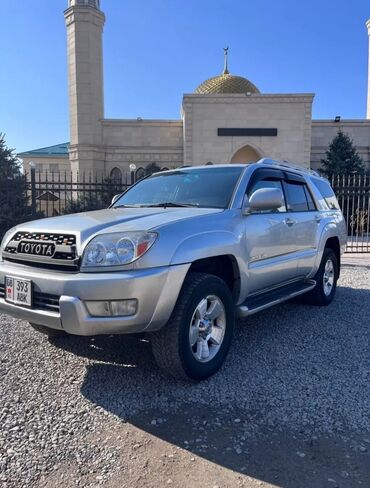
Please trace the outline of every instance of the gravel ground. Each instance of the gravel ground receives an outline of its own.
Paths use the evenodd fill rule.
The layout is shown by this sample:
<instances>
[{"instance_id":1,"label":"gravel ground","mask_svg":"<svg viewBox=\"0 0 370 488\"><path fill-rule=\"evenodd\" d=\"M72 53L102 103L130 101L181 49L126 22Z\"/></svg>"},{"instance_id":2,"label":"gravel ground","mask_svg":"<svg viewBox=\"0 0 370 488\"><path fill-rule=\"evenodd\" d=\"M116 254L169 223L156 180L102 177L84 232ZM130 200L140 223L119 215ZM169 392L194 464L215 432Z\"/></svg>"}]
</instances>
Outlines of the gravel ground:
<instances>
[{"instance_id":1,"label":"gravel ground","mask_svg":"<svg viewBox=\"0 0 370 488\"><path fill-rule=\"evenodd\" d=\"M344 267L335 303L325 308L310 307L294 301L261 313L238 325L233 346L226 364L216 376L200 384L179 383L159 372L151 355L150 346L145 337L65 338L50 343L23 322L0 314L0 486L12 488L33 487L107 486L112 488L178 486L207 487L265 486L298 487L370 487L370 269L365 267Z\"/></svg>"}]
</instances>

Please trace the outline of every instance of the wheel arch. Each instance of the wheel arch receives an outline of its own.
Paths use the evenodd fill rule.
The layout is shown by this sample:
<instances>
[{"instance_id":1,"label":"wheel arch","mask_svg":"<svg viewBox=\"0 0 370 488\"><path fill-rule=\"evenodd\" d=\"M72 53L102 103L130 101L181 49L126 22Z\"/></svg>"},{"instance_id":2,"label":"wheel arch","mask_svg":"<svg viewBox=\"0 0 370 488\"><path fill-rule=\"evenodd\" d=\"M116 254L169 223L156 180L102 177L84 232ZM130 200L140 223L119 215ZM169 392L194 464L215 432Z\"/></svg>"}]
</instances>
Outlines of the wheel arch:
<instances>
[{"instance_id":1,"label":"wheel arch","mask_svg":"<svg viewBox=\"0 0 370 488\"><path fill-rule=\"evenodd\" d=\"M235 303L236 303L240 294L240 270L235 256L228 254L224 254L198 259L193 261L187 273L196 272L200 272L214 275L224 280L231 292Z\"/></svg>"},{"instance_id":2,"label":"wheel arch","mask_svg":"<svg viewBox=\"0 0 370 488\"><path fill-rule=\"evenodd\" d=\"M325 248L331 248L335 252L338 259L338 263L340 268L340 249L341 251L340 243L340 239L338 235L338 230L337 225L333 222L328 222L323 228L320 233L318 242L316 259L314 266L310 274L311 278L316 273L319 268Z\"/></svg>"}]
</instances>

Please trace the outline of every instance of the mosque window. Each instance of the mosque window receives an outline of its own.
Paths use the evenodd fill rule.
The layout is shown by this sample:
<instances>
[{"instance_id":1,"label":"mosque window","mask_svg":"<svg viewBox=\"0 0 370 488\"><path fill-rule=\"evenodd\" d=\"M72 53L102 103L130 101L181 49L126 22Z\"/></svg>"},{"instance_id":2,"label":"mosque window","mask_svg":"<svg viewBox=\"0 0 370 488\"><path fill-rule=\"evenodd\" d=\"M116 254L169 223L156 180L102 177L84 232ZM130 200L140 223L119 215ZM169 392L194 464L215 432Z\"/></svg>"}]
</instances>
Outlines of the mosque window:
<instances>
[{"instance_id":1,"label":"mosque window","mask_svg":"<svg viewBox=\"0 0 370 488\"><path fill-rule=\"evenodd\" d=\"M122 181L122 173L120 169L116 167L112 169L110 173L110 179L117 183L121 183Z\"/></svg>"}]
</instances>

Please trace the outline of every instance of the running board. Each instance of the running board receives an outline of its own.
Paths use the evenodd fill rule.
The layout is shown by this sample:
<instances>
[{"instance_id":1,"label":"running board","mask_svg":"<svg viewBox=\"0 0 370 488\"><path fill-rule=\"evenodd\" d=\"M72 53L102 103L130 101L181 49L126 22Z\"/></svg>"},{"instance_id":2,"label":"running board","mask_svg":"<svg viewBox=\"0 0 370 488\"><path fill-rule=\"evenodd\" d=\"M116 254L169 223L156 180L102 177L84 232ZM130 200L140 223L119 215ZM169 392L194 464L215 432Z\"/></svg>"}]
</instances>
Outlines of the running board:
<instances>
[{"instance_id":1,"label":"running board","mask_svg":"<svg viewBox=\"0 0 370 488\"><path fill-rule=\"evenodd\" d=\"M249 297L247 300L236 308L236 315L239 317L246 317L253 314L305 293L313 289L316 285L316 281L312 280L305 280L307 281L293 283L276 289L272 291L267 292Z\"/></svg>"}]
</instances>

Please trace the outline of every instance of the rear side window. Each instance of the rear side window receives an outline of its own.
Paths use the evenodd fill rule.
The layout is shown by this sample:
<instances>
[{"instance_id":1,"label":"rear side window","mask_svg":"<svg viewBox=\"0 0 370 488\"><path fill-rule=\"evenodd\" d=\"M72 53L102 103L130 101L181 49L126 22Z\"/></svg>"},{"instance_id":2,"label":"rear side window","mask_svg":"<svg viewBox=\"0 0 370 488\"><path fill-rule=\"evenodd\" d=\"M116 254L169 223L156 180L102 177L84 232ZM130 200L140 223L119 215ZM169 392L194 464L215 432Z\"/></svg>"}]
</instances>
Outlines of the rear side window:
<instances>
[{"instance_id":1,"label":"rear side window","mask_svg":"<svg viewBox=\"0 0 370 488\"><path fill-rule=\"evenodd\" d=\"M320 193L327 205L329 209L340 209L339 205L333 190L328 182L324 180L320 180L315 178L311 178L311 179L313 183Z\"/></svg>"},{"instance_id":2,"label":"rear side window","mask_svg":"<svg viewBox=\"0 0 370 488\"><path fill-rule=\"evenodd\" d=\"M309 206L308 201L306 195L305 185L297 183L289 182L284 182L284 186L286 195L288 211L298 212L307 211L309 210Z\"/></svg>"}]
</instances>

